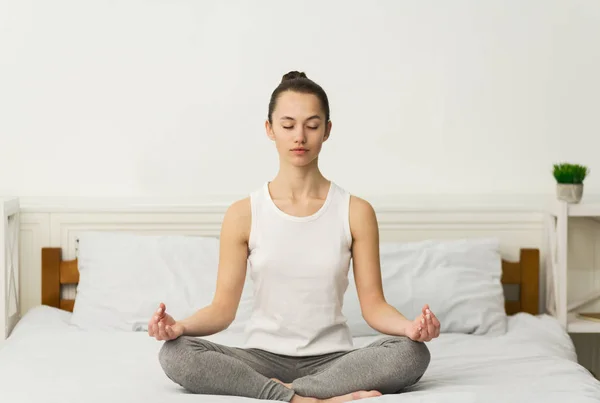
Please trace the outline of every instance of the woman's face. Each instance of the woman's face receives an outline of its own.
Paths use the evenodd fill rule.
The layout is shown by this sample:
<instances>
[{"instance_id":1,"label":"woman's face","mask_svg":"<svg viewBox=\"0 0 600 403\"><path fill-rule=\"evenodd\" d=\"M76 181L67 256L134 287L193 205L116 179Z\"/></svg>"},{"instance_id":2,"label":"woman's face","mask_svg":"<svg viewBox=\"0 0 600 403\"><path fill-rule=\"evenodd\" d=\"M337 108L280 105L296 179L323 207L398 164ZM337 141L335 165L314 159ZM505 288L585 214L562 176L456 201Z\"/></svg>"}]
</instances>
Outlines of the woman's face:
<instances>
[{"instance_id":1,"label":"woman's face","mask_svg":"<svg viewBox=\"0 0 600 403\"><path fill-rule=\"evenodd\" d=\"M326 122L319 100L315 95L290 91L281 93L276 103L276 106L272 114L272 126L267 119L266 128L268 137L275 142L280 157L280 161L289 163L295 166L305 166L316 160L320 152L323 142L328 139L331 128L331 122Z\"/></svg>"}]
</instances>

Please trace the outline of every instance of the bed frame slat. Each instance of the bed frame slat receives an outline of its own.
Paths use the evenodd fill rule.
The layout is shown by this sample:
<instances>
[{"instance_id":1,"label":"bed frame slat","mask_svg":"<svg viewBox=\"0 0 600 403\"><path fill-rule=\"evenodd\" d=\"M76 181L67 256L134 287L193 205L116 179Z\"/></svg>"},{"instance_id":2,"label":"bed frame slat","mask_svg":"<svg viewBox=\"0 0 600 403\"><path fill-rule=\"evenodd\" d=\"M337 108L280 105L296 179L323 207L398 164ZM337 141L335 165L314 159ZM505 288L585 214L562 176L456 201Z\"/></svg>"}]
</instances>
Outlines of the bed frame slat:
<instances>
[{"instance_id":1,"label":"bed frame slat","mask_svg":"<svg viewBox=\"0 0 600 403\"><path fill-rule=\"evenodd\" d=\"M75 260L65 261L61 262L60 271L60 284L78 284L79 280L78 262L76 258Z\"/></svg>"},{"instance_id":2,"label":"bed frame slat","mask_svg":"<svg viewBox=\"0 0 600 403\"><path fill-rule=\"evenodd\" d=\"M502 277L501 281L505 288L505 298L508 294L506 287L514 286L518 287L518 299L506 299L505 304L506 313L510 315L522 312L533 314L535 315L539 313L539 268L540 260L539 249L529 248L524 248L520 250L520 257L518 262L502 260Z\"/></svg>"},{"instance_id":3,"label":"bed frame slat","mask_svg":"<svg viewBox=\"0 0 600 403\"><path fill-rule=\"evenodd\" d=\"M75 301L71 299L61 299L60 302L60 309L71 312L73 312L74 305Z\"/></svg>"},{"instance_id":4,"label":"bed frame slat","mask_svg":"<svg viewBox=\"0 0 600 403\"><path fill-rule=\"evenodd\" d=\"M510 315L515 314L521 311L521 305L520 301L505 301L505 309L507 314Z\"/></svg>"},{"instance_id":5,"label":"bed frame slat","mask_svg":"<svg viewBox=\"0 0 600 403\"><path fill-rule=\"evenodd\" d=\"M502 284L520 284L521 278L521 267L520 262L516 262L502 261Z\"/></svg>"},{"instance_id":6,"label":"bed frame slat","mask_svg":"<svg viewBox=\"0 0 600 403\"><path fill-rule=\"evenodd\" d=\"M62 248L49 247L47 248L42 248L42 304L58 308L72 312L74 307L74 299L61 299L61 285L78 284L79 280L78 262L77 259L71 260L62 260Z\"/></svg>"}]
</instances>

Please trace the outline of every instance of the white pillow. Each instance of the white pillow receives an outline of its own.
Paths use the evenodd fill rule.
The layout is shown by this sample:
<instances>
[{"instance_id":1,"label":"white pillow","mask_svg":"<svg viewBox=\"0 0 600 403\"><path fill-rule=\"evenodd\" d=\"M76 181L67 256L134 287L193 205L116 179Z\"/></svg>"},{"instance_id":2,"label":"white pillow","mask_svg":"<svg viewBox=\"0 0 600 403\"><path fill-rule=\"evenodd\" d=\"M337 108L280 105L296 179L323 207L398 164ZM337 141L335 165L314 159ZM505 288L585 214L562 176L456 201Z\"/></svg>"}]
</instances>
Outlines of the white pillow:
<instances>
[{"instance_id":1,"label":"white pillow","mask_svg":"<svg viewBox=\"0 0 600 403\"><path fill-rule=\"evenodd\" d=\"M440 331L444 333L460 333L482 335L501 335L507 332L507 318L504 305L505 300L501 280L501 259L498 239L461 239L459 240L433 240L406 243L396 242L382 242L380 246L381 265L384 293L387 301L409 319L414 319L419 315L424 304L428 304L441 323ZM365 322L362 317L353 274L351 269L350 281L344 302L344 311L353 336L365 336L379 334Z\"/></svg>"},{"instance_id":2,"label":"white pillow","mask_svg":"<svg viewBox=\"0 0 600 403\"><path fill-rule=\"evenodd\" d=\"M216 286L219 252L219 240L215 238L190 236L162 235L142 235L114 232L85 232L79 238L78 264L80 276L71 323L85 330L112 330L133 331L146 329L146 324L158 307L160 302L164 302L169 313L179 320L191 315L197 310L211 303Z\"/></svg>"}]
</instances>

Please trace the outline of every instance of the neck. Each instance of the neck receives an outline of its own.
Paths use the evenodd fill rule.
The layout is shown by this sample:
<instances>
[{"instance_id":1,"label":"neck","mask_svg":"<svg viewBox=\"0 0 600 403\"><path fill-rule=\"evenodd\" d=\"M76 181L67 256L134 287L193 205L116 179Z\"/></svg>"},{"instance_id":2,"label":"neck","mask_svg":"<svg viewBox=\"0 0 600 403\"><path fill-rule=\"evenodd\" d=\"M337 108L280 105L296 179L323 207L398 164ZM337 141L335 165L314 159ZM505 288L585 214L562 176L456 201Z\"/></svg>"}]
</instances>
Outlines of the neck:
<instances>
[{"instance_id":1,"label":"neck","mask_svg":"<svg viewBox=\"0 0 600 403\"><path fill-rule=\"evenodd\" d=\"M329 181L321 174L316 159L314 162L304 167L297 167L290 165L282 164L276 177L272 180L270 185L272 190L282 197L293 199L298 199L308 197L319 194L320 189Z\"/></svg>"}]
</instances>

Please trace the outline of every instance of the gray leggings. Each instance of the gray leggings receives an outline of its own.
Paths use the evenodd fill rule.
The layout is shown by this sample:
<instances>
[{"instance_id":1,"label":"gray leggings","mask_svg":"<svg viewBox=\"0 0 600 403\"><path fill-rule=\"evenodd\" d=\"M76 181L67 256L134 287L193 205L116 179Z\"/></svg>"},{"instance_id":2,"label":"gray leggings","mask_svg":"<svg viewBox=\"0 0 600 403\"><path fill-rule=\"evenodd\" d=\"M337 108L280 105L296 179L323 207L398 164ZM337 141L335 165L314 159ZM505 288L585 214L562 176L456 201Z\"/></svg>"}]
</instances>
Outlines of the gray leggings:
<instances>
[{"instance_id":1,"label":"gray leggings","mask_svg":"<svg viewBox=\"0 0 600 403\"><path fill-rule=\"evenodd\" d=\"M247 349L225 346L199 338L183 336L177 339L165 342L159 353L159 361L168 378L193 393L237 396L269 400L290 401L294 395L323 399L346 394L360 390L376 390L383 394L397 393L414 384L423 376L430 362L430 352L424 343L413 341L405 337L383 337L367 346L350 351L305 357L294 357L276 354L257 349ZM292 389L270 379L275 377L285 383L292 383Z\"/></svg>"}]
</instances>

